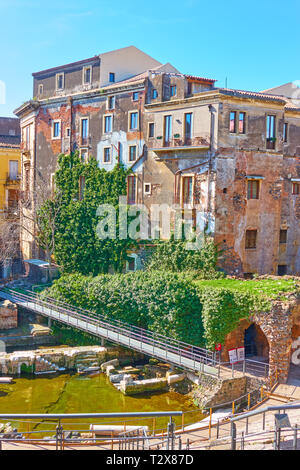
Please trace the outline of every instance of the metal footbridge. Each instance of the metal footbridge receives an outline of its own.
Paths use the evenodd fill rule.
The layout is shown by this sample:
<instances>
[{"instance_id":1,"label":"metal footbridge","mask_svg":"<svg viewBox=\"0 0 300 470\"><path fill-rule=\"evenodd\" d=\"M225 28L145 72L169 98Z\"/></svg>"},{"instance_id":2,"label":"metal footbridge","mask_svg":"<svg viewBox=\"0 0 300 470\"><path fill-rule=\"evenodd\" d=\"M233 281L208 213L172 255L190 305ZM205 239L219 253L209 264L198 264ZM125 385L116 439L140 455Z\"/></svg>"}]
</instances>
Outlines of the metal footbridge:
<instances>
[{"instance_id":1,"label":"metal footbridge","mask_svg":"<svg viewBox=\"0 0 300 470\"><path fill-rule=\"evenodd\" d=\"M28 291L22 293L10 288L4 288L0 290L0 297L11 301L19 306L51 319L98 337L103 338L110 342L132 349L144 354L172 364L183 369L195 372L202 372L214 376L218 376L220 372L220 365L218 361L217 353L152 332L118 320L108 319L103 314L97 314L88 310L73 306L61 301L48 297L42 299L35 293Z\"/></svg>"}]
</instances>

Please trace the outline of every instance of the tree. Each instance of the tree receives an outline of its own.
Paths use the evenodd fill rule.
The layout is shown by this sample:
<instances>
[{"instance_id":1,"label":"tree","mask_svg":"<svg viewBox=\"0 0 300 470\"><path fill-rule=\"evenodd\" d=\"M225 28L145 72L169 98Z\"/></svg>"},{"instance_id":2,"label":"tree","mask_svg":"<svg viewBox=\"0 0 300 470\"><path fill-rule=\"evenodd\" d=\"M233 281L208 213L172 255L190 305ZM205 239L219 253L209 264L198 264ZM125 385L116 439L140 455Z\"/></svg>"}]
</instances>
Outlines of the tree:
<instances>
[{"instance_id":1,"label":"tree","mask_svg":"<svg viewBox=\"0 0 300 470\"><path fill-rule=\"evenodd\" d=\"M62 205L62 195L60 191L56 191L51 186L51 182L46 180L38 170L33 168L36 176L34 186L30 188L30 191L23 191L19 206L19 221L21 236L26 237L28 235L35 245L43 250L47 262L51 263L55 250L55 235L57 227L58 218ZM50 167L43 173L48 175L52 173Z\"/></svg>"}]
</instances>

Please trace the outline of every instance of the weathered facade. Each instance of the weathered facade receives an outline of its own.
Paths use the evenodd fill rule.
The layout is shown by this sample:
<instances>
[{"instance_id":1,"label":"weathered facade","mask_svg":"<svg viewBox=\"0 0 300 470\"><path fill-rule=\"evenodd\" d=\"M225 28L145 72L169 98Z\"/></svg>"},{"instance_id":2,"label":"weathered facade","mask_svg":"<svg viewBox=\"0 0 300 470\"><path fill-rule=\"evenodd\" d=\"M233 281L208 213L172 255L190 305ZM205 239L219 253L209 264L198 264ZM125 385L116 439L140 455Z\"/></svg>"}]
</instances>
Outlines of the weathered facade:
<instances>
[{"instance_id":1,"label":"weathered facade","mask_svg":"<svg viewBox=\"0 0 300 470\"><path fill-rule=\"evenodd\" d=\"M21 118L23 148L22 165L22 182L25 195L33 190L39 178L43 178L50 187L59 154L77 150L85 161L91 156L97 159L100 166L109 170L119 161L134 171L128 180L128 204L144 203L150 211L154 204L167 204L170 208L170 218L173 225L175 213L185 207L187 219L202 232L205 228L225 250L220 264L230 274L300 274L299 232L300 202L300 105L289 96L278 96L271 90L261 93L215 88L215 80L181 74L170 64L161 64L135 48L131 47L34 74L34 99L20 107L15 113ZM22 247L25 258L40 256L28 232L22 236ZM33 200L27 210L34 211ZM148 232L155 235L155 225Z\"/></svg>"}]
</instances>

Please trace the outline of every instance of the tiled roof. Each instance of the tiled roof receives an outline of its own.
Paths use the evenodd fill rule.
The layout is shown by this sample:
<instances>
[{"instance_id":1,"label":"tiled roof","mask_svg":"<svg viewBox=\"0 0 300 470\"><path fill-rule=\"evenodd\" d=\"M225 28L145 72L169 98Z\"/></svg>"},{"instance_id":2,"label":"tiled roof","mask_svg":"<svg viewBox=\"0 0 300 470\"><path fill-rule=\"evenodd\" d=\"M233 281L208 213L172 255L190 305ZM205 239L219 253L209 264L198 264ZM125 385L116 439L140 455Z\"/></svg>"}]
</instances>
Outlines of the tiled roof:
<instances>
[{"instance_id":1,"label":"tiled roof","mask_svg":"<svg viewBox=\"0 0 300 470\"><path fill-rule=\"evenodd\" d=\"M283 105L287 101L283 96L279 96L265 93L248 91L235 89L222 88L218 88L219 92L230 96L244 97L249 98L253 98L272 101L279 101L283 103Z\"/></svg>"},{"instance_id":2,"label":"tiled roof","mask_svg":"<svg viewBox=\"0 0 300 470\"><path fill-rule=\"evenodd\" d=\"M201 77L198 76L188 75L185 74L184 76L189 80L193 80L202 81L213 83L217 81L216 79L213 79Z\"/></svg>"},{"instance_id":3,"label":"tiled roof","mask_svg":"<svg viewBox=\"0 0 300 470\"><path fill-rule=\"evenodd\" d=\"M0 140L0 148L7 148L20 149L20 144L15 144L3 142L2 141L1 137Z\"/></svg>"}]
</instances>

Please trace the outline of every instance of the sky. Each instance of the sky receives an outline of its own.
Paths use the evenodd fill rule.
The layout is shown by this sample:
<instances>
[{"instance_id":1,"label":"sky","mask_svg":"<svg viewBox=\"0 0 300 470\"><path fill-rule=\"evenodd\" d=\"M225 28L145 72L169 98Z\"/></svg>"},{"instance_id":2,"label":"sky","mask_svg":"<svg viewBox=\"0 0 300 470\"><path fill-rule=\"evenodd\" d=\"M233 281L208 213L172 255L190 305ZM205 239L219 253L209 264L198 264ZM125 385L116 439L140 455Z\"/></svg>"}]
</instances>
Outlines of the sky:
<instances>
[{"instance_id":1,"label":"sky","mask_svg":"<svg viewBox=\"0 0 300 470\"><path fill-rule=\"evenodd\" d=\"M136 46L162 63L170 62L182 73L217 79L216 86L224 87L227 79L227 87L259 91L292 81L300 79L299 47L300 43L300 0L253 0L249 1L233 0L153 0L149 1L99 0L47 0L0 0L0 116L14 116L13 110L32 97L32 73L41 70L83 59L108 51L132 45Z\"/></svg>"}]
</instances>

